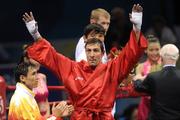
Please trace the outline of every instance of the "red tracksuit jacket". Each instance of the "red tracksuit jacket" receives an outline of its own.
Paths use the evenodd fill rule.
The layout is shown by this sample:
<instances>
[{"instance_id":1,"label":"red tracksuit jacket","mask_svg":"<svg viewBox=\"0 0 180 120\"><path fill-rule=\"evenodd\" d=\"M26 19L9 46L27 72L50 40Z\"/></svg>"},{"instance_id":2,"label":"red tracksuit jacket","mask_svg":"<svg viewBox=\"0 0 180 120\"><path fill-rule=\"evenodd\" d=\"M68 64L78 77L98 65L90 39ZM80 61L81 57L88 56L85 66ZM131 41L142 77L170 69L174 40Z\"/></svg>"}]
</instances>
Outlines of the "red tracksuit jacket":
<instances>
[{"instance_id":1,"label":"red tracksuit jacket","mask_svg":"<svg viewBox=\"0 0 180 120\"><path fill-rule=\"evenodd\" d=\"M44 39L39 40L32 45L28 49L28 53L29 57L37 61L41 64L45 66L57 75L59 79L63 81L64 85L69 93L73 104L76 110L72 113L71 118L73 120L113 120L111 112L115 98L116 89L120 82L126 77L133 67L136 64L143 53L147 46L147 42L141 33L140 38L138 44L136 40L135 34L132 30L130 37L130 40L117 58L111 61L107 62L107 64L100 63L94 71L89 67L87 62L84 61L78 62L73 61L59 53L53 48L49 42Z\"/></svg>"}]
</instances>

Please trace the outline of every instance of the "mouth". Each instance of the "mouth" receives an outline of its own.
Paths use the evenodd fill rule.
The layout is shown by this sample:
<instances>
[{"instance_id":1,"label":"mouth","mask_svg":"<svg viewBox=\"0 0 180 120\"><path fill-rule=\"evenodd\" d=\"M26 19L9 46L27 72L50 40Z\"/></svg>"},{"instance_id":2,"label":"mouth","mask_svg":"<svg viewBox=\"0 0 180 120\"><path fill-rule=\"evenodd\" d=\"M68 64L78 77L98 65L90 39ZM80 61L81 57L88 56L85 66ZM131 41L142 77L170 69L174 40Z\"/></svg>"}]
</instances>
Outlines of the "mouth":
<instances>
[{"instance_id":1,"label":"mouth","mask_svg":"<svg viewBox=\"0 0 180 120\"><path fill-rule=\"evenodd\" d=\"M96 61L95 60L91 60L90 63L95 63Z\"/></svg>"},{"instance_id":2,"label":"mouth","mask_svg":"<svg viewBox=\"0 0 180 120\"><path fill-rule=\"evenodd\" d=\"M90 59L88 60L90 61L95 61L97 59L92 58Z\"/></svg>"},{"instance_id":3,"label":"mouth","mask_svg":"<svg viewBox=\"0 0 180 120\"><path fill-rule=\"evenodd\" d=\"M156 59L160 57L158 56L152 56L152 58Z\"/></svg>"}]
</instances>

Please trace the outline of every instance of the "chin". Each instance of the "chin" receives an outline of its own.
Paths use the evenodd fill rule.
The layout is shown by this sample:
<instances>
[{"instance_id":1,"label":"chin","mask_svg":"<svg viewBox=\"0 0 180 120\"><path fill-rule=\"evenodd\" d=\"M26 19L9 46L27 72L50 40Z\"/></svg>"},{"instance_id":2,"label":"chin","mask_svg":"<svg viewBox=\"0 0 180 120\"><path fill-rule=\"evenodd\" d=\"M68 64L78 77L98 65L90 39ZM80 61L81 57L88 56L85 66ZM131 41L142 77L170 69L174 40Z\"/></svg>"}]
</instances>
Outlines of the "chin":
<instances>
[{"instance_id":1,"label":"chin","mask_svg":"<svg viewBox=\"0 0 180 120\"><path fill-rule=\"evenodd\" d=\"M93 67L97 65L91 64L89 65L92 67Z\"/></svg>"},{"instance_id":2,"label":"chin","mask_svg":"<svg viewBox=\"0 0 180 120\"><path fill-rule=\"evenodd\" d=\"M155 58L151 60L155 62L158 61L159 59L160 58Z\"/></svg>"},{"instance_id":3,"label":"chin","mask_svg":"<svg viewBox=\"0 0 180 120\"><path fill-rule=\"evenodd\" d=\"M91 67L96 67L98 65L94 64L90 64Z\"/></svg>"}]
</instances>

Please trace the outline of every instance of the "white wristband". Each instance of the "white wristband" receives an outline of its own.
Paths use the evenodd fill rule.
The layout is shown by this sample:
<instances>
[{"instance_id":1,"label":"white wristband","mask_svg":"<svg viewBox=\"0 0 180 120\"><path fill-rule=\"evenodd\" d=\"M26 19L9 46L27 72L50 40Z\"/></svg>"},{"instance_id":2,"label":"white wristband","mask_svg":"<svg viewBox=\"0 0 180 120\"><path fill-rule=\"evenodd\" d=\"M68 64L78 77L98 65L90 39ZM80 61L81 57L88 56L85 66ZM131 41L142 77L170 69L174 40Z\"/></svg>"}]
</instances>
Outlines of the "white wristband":
<instances>
[{"instance_id":1,"label":"white wristband","mask_svg":"<svg viewBox=\"0 0 180 120\"><path fill-rule=\"evenodd\" d=\"M132 16L131 20L133 23L133 29L136 29L141 30L142 20L142 16L143 16L142 12L132 12Z\"/></svg>"},{"instance_id":2,"label":"white wristband","mask_svg":"<svg viewBox=\"0 0 180 120\"><path fill-rule=\"evenodd\" d=\"M26 23L26 26L29 32L34 39L35 40L36 40L41 37L40 33L38 31L38 26L36 21L34 20L31 21Z\"/></svg>"},{"instance_id":3,"label":"white wristband","mask_svg":"<svg viewBox=\"0 0 180 120\"><path fill-rule=\"evenodd\" d=\"M37 30L36 25L36 21L34 20L31 21L26 23L26 26L30 34L33 34L37 31L36 28Z\"/></svg>"}]
</instances>

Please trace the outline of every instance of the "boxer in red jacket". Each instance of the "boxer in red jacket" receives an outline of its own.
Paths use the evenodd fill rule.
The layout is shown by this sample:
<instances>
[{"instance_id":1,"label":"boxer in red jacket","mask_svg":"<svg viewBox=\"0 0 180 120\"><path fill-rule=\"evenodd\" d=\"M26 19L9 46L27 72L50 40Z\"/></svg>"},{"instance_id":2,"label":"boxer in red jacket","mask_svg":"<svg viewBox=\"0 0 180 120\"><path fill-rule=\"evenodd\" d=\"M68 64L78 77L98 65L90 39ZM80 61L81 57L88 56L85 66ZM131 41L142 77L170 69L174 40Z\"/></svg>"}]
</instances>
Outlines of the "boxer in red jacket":
<instances>
[{"instance_id":1,"label":"boxer in red jacket","mask_svg":"<svg viewBox=\"0 0 180 120\"><path fill-rule=\"evenodd\" d=\"M47 40L43 38L38 31L36 22L34 18L32 13L28 14L26 13L23 15L23 19L29 32L35 40L34 44L27 49L29 57L37 61L41 64L45 66L57 75L59 79L63 82L69 94L75 109L71 117L72 120L113 120L111 112L115 98L116 90L119 84L128 74L137 62L143 53L147 46L147 42L145 38L140 31L141 31L142 17L142 7L138 4L133 6L132 10L132 14L130 14L130 19L133 24L133 29L130 35L130 40L122 51L117 58L110 61L105 64L101 63L101 59L103 55L104 49L101 41L95 38L87 40L85 47L87 58L87 62L85 61L76 62L64 56L56 51Z\"/></svg>"}]
</instances>

